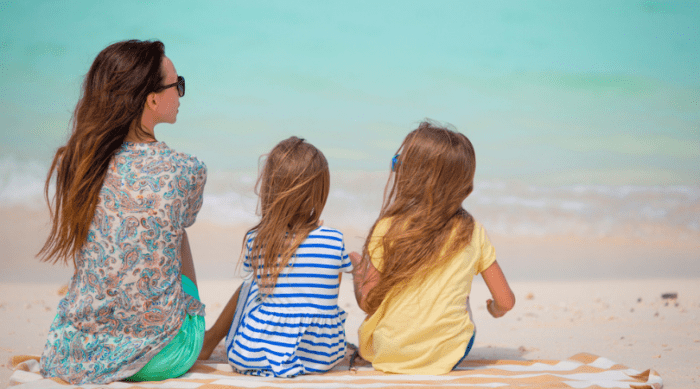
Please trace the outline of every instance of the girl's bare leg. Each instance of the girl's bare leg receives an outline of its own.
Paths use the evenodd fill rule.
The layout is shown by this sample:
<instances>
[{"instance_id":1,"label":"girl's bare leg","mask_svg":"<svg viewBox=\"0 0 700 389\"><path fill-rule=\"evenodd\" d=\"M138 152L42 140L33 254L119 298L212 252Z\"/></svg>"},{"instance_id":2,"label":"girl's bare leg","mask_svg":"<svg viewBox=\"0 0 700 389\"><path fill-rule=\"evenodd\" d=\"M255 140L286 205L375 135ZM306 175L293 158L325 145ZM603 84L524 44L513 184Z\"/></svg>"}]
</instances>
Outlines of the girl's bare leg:
<instances>
[{"instance_id":1,"label":"girl's bare leg","mask_svg":"<svg viewBox=\"0 0 700 389\"><path fill-rule=\"evenodd\" d=\"M194 265L188 238L186 231L183 231L183 235L181 243L181 270L182 274L189 278L197 287L197 283Z\"/></svg>"},{"instance_id":2,"label":"girl's bare leg","mask_svg":"<svg viewBox=\"0 0 700 389\"><path fill-rule=\"evenodd\" d=\"M202 350L199 355L198 359L205 360L209 358L216 347L227 334L231 326L237 305L241 287L240 285L226 305L214 324L209 330L205 332L204 340Z\"/></svg>"}]
</instances>

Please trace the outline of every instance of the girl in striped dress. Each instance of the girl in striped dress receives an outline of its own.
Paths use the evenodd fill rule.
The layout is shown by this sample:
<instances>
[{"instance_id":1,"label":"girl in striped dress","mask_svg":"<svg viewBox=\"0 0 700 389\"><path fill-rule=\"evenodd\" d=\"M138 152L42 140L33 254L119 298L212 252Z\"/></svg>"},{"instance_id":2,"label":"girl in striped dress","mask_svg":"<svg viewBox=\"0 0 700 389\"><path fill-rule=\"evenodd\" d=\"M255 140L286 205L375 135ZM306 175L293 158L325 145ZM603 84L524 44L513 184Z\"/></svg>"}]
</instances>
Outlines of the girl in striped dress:
<instances>
[{"instance_id":1,"label":"girl in striped dress","mask_svg":"<svg viewBox=\"0 0 700 389\"><path fill-rule=\"evenodd\" d=\"M320 225L319 218L328 196L330 179L327 161L321 152L303 139L292 137L276 145L266 159L256 187L260 200L261 221L245 235L243 250L244 257L243 268L249 275L231 299L215 324L206 334L200 359L207 359L215 347L226 334L227 359L234 370L245 374L284 377L328 371L344 357L346 349L345 326L346 313L337 305L341 272L352 272L352 265L346 252L342 232Z\"/></svg>"}]
</instances>

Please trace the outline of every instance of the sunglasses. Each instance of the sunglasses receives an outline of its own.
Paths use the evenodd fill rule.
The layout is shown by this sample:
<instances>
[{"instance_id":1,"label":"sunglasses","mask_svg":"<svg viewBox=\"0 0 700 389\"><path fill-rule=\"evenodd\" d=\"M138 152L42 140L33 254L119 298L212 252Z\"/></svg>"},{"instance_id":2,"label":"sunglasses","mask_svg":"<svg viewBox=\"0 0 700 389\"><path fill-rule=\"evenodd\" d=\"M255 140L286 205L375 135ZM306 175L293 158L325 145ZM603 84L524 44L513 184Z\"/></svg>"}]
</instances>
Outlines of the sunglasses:
<instances>
[{"instance_id":1,"label":"sunglasses","mask_svg":"<svg viewBox=\"0 0 700 389\"><path fill-rule=\"evenodd\" d=\"M170 84L157 87L155 91L156 93L174 86L177 86L178 95L182 98L185 94L185 81L184 77L178 75L177 82Z\"/></svg>"},{"instance_id":2,"label":"sunglasses","mask_svg":"<svg viewBox=\"0 0 700 389\"><path fill-rule=\"evenodd\" d=\"M391 163L391 170L395 172L398 165L399 161L398 160L398 156L399 158L400 154L397 154L392 158Z\"/></svg>"}]
</instances>

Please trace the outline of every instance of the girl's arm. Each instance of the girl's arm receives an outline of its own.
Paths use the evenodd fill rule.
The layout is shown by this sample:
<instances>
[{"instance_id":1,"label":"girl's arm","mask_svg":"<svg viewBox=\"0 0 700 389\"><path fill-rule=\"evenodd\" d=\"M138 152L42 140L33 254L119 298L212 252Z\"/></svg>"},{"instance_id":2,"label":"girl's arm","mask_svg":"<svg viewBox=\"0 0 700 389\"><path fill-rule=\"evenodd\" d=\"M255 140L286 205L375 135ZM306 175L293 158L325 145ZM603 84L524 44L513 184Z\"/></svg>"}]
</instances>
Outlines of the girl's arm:
<instances>
[{"instance_id":1,"label":"girl's arm","mask_svg":"<svg viewBox=\"0 0 700 389\"><path fill-rule=\"evenodd\" d=\"M379 274L378 272L369 259L367 261L363 261L361 255L356 252L352 252L349 254L353 267L353 282L355 297L359 307L364 311L367 312L365 305L365 300L370 291L376 286L379 280Z\"/></svg>"},{"instance_id":2,"label":"girl's arm","mask_svg":"<svg viewBox=\"0 0 700 389\"><path fill-rule=\"evenodd\" d=\"M485 282L493 298L487 300L487 308L490 314L495 318L499 318L512 309L515 303L515 297L500 267L496 261L482 273Z\"/></svg>"}]
</instances>

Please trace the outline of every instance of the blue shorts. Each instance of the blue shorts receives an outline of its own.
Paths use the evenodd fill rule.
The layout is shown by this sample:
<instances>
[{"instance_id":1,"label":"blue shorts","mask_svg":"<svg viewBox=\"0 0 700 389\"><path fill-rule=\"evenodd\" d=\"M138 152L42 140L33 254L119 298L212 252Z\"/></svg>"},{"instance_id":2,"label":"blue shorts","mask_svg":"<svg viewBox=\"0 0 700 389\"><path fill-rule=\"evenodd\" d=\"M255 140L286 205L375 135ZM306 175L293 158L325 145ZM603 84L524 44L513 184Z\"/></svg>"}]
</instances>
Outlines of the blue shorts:
<instances>
[{"instance_id":1,"label":"blue shorts","mask_svg":"<svg viewBox=\"0 0 700 389\"><path fill-rule=\"evenodd\" d=\"M203 316L194 316L186 314L181 327L177 335L136 374L124 380L131 381L159 381L178 377L184 374L194 365L202 348L205 329L205 321ZM196 285L187 277L182 274L182 285L184 292L198 300L200 300Z\"/></svg>"},{"instance_id":2,"label":"blue shorts","mask_svg":"<svg viewBox=\"0 0 700 389\"><path fill-rule=\"evenodd\" d=\"M468 344L464 354L462 358L454 365L453 369L457 367L466 357L469 353L472 348L472 347L474 343L476 330L474 333L471 338Z\"/></svg>"}]
</instances>

